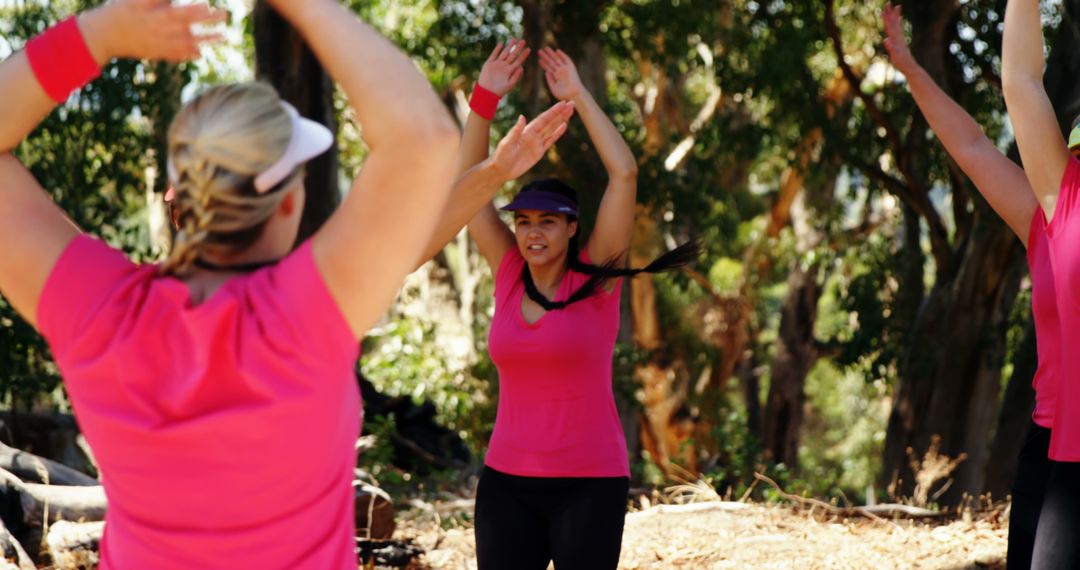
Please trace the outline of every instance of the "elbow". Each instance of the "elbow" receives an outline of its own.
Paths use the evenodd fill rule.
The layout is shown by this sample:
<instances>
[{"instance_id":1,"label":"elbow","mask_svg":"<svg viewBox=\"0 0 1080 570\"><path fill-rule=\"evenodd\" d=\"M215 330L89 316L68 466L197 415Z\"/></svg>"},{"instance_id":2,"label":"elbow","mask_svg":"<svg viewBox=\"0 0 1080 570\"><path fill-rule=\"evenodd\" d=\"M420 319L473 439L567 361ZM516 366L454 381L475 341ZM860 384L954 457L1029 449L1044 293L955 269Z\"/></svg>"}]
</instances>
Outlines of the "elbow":
<instances>
[{"instance_id":1,"label":"elbow","mask_svg":"<svg viewBox=\"0 0 1080 570\"><path fill-rule=\"evenodd\" d=\"M412 138L425 148L425 155L455 156L459 147L461 136L460 130L448 114L444 111L433 115L429 120L413 124L412 131Z\"/></svg>"},{"instance_id":2,"label":"elbow","mask_svg":"<svg viewBox=\"0 0 1080 570\"><path fill-rule=\"evenodd\" d=\"M1019 95L1035 86L1042 87L1042 78L1039 73L1029 73L1027 70L1013 62L1006 60L1002 64L1001 81L1003 94L1007 95Z\"/></svg>"},{"instance_id":3,"label":"elbow","mask_svg":"<svg viewBox=\"0 0 1080 570\"><path fill-rule=\"evenodd\" d=\"M636 183L639 172L639 168L636 162L631 160L623 164L617 165L610 169L609 176L612 180L616 180L622 182L632 182Z\"/></svg>"}]
</instances>

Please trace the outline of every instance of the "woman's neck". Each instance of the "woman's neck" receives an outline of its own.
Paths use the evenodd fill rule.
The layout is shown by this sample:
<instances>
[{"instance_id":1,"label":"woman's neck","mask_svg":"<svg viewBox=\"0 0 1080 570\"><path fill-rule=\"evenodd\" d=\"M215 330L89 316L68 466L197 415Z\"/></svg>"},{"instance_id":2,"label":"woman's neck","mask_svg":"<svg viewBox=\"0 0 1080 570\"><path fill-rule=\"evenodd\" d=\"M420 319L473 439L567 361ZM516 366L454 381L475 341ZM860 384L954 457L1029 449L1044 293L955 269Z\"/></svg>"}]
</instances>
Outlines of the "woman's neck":
<instances>
[{"instance_id":1,"label":"woman's neck","mask_svg":"<svg viewBox=\"0 0 1080 570\"><path fill-rule=\"evenodd\" d=\"M537 289L549 299L553 299L557 293L564 277L568 269L565 254L557 259L545 264L528 264L529 270Z\"/></svg>"}]
</instances>

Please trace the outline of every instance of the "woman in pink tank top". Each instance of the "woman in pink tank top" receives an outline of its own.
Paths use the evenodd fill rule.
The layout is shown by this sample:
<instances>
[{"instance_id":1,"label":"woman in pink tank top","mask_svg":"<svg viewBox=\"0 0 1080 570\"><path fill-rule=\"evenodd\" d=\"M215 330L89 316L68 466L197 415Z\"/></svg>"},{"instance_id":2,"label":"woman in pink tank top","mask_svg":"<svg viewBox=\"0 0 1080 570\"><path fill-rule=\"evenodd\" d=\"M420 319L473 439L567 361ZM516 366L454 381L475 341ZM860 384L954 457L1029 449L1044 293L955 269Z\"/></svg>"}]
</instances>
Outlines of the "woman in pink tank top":
<instances>
[{"instance_id":1,"label":"woman in pink tank top","mask_svg":"<svg viewBox=\"0 0 1080 570\"><path fill-rule=\"evenodd\" d=\"M514 214L514 231L507 227L490 202L469 221L468 230L495 274L495 311L489 338L490 354L499 371L500 390L496 421L477 492L476 525L477 554L479 570L544 570L552 560L557 570L607 570L618 565L627 497L629 469L625 440L612 393L612 360L619 322L620 277L675 268L695 259L698 247L690 243L664 255L644 270L623 270L633 228L636 199L636 160L623 138L582 84L570 58L562 52L546 48L538 54L552 96L579 113L610 177L591 237L583 248L578 246L578 203L576 191L562 181L551 179L529 182L506 209ZM511 91L530 52L520 41L497 47L482 69L463 136L459 172L483 161L487 153L490 125L498 99Z\"/></svg>"},{"instance_id":2,"label":"woman in pink tank top","mask_svg":"<svg viewBox=\"0 0 1080 570\"><path fill-rule=\"evenodd\" d=\"M1032 286L1032 311L1036 331L1038 366L1033 382L1035 393L1035 407L1020 455L1013 488L1009 529L1008 568L1030 568L1038 522L1051 469L1051 462L1048 457L1061 373L1061 337L1045 219L1022 169L1004 155L985 135L975 120L944 92L911 55L902 27L900 7L886 6L884 24L887 35L885 43L893 64L905 77L913 98L940 142L988 202L1026 247Z\"/></svg>"},{"instance_id":3,"label":"woman in pink tank top","mask_svg":"<svg viewBox=\"0 0 1080 570\"><path fill-rule=\"evenodd\" d=\"M432 232L449 194L459 133L442 103L409 59L335 0L270 1L299 31L349 98L371 153L340 208L311 239L293 250L304 201L304 163L333 145L333 133L303 118L268 86L254 83L211 88L183 107L168 132L168 171L179 229L170 256L160 265L138 266L104 243L81 234L11 152L58 103L95 76L111 59L193 60L205 38L192 34L191 24L218 22L224 15L201 4L176 6L165 0L116 0L57 25L0 65L0 241L8 245L0 259L0 292L46 337L62 373L78 422L97 455L109 504L101 553L101 569L356 569L352 479L361 408L354 375L359 339L386 309L404 279L431 246Z\"/></svg>"},{"instance_id":4,"label":"woman in pink tank top","mask_svg":"<svg viewBox=\"0 0 1080 570\"><path fill-rule=\"evenodd\" d=\"M1027 177L1041 210L1047 220L1045 231L1053 267L1056 302L1060 324L1060 344L1061 366L1049 453L1053 462L1038 522L1031 567L1042 570L1080 568L1080 479L1080 353L1074 348L1080 336L1080 298L1077 286L1080 269L1080 162L1074 155L1080 152L1080 129L1074 129L1069 141L1065 140L1058 117L1050 103L1043 79L1045 63L1040 4L1037 0L1011 0L1007 5L1002 55L1002 73L1003 91Z\"/></svg>"}]
</instances>

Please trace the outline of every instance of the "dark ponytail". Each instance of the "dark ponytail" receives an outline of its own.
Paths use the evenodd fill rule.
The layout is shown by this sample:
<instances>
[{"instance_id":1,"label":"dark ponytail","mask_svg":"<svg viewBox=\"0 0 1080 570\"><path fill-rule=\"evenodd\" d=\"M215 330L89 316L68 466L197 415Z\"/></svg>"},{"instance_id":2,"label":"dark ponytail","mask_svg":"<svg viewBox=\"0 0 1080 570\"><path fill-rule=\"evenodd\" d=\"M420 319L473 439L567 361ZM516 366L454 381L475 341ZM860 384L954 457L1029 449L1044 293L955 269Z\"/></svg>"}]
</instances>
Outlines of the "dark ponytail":
<instances>
[{"instance_id":1,"label":"dark ponytail","mask_svg":"<svg viewBox=\"0 0 1080 570\"><path fill-rule=\"evenodd\" d=\"M596 293L607 280L620 277L632 277L644 273L654 274L679 269L696 261L701 254L701 243L696 239L685 243L661 255L643 268L620 268L619 258L623 255L618 255L599 266L588 264L580 260L580 251L576 236L570 242L567 255L568 269L591 276L586 282L564 301L553 301L544 296L535 285L528 264L523 265L522 275L525 291L529 298L548 311L558 310L589 297Z\"/></svg>"},{"instance_id":2,"label":"dark ponytail","mask_svg":"<svg viewBox=\"0 0 1080 570\"><path fill-rule=\"evenodd\" d=\"M564 301L553 301L545 297L537 288L527 263L522 270L522 278L527 296L548 311L557 310L587 298L596 293L607 280L620 277L631 277L644 273L656 274L680 268L695 262L701 253L701 243L696 239L679 246L655 259L644 268L636 269L620 267L620 254L598 266L585 263L580 258L580 248L576 234L570 241L567 254L567 265L570 270L591 276L583 285ZM531 182L522 189L520 195L533 191L543 191L557 193L569 199L576 208L578 202L577 193L572 187L557 179L546 179ZM567 215L569 221L577 221L576 216Z\"/></svg>"}]
</instances>

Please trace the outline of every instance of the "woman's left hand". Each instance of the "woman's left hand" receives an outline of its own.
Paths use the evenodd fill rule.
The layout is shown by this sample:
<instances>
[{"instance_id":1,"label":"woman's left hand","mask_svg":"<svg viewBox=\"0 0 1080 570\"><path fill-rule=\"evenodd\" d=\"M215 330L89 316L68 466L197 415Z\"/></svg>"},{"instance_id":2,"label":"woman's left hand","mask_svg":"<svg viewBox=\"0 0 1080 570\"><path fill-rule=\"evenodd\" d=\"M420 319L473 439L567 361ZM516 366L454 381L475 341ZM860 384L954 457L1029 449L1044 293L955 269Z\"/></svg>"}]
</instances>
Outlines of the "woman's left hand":
<instances>
[{"instance_id":1,"label":"woman's left hand","mask_svg":"<svg viewBox=\"0 0 1080 570\"><path fill-rule=\"evenodd\" d=\"M546 81L550 91L554 97L561 101L573 101L586 92L574 63L568 55L562 51L544 47L539 53L540 65L545 74Z\"/></svg>"},{"instance_id":2,"label":"woman's left hand","mask_svg":"<svg viewBox=\"0 0 1080 570\"><path fill-rule=\"evenodd\" d=\"M173 5L170 0L113 0L80 15L79 26L90 49L100 65L113 58L126 58L176 62L193 60L199 57L200 45L220 41L222 36L212 33L206 34L193 32L193 26L218 24L227 20L229 13L211 7L204 2L186 5Z\"/></svg>"}]
</instances>

